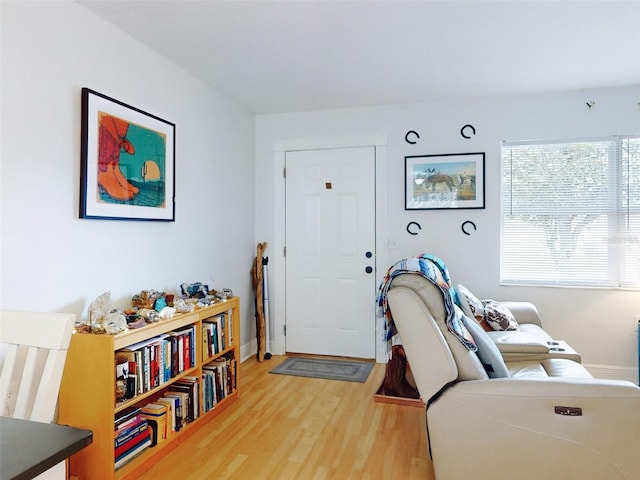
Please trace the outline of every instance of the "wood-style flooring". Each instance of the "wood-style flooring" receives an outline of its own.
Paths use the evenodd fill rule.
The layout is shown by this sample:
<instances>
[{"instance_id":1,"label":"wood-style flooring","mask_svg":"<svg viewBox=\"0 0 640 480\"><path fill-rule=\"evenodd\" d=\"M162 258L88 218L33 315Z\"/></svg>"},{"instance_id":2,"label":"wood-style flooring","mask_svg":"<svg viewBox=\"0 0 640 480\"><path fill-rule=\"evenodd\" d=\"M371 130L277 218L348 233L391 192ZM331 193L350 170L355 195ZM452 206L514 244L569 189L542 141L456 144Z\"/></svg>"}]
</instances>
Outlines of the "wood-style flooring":
<instances>
[{"instance_id":1,"label":"wood-style flooring","mask_svg":"<svg viewBox=\"0 0 640 480\"><path fill-rule=\"evenodd\" d=\"M424 408L375 402L373 398L384 376L384 365L376 363L366 383L326 380L271 374L267 373L287 357L276 356L259 363L254 357L241 364L240 398L211 422L188 439L140 478L144 480L172 479L189 480L232 479L266 479L341 480L345 479L433 480L434 476L427 448Z\"/></svg>"}]
</instances>

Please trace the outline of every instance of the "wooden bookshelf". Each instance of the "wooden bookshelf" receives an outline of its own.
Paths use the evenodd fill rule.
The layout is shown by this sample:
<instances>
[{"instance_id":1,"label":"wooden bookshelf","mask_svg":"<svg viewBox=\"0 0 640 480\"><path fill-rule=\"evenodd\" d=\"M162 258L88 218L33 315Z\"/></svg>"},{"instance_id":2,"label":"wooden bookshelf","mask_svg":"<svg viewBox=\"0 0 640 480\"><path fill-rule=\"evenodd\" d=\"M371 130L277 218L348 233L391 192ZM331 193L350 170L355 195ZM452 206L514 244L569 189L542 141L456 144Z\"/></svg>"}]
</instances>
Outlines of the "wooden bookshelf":
<instances>
[{"instance_id":1,"label":"wooden bookshelf","mask_svg":"<svg viewBox=\"0 0 640 480\"><path fill-rule=\"evenodd\" d=\"M92 430L94 443L70 458L70 474L81 480L132 480L137 478L195 432L211 421L223 410L239 397L238 383L240 359L240 313L238 296L189 313L178 315L172 319L150 324L142 328L129 330L116 335L99 335L74 333L67 356L59 399L59 423ZM200 379L199 398L200 416L161 443L149 448L119 469L115 471L114 430L114 420L117 413L131 406L143 406L157 399L174 383L185 376L194 376ZM168 381L128 400L116 402L115 371L115 354L119 350L144 340L183 328L190 325L195 325L194 366L186 369ZM234 389L211 410L203 414L202 366L222 357L231 357L236 363ZM226 344L224 349L210 356L204 355L202 322L226 312L231 312L231 319L225 325Z\"/></svg>"}]
</instances>

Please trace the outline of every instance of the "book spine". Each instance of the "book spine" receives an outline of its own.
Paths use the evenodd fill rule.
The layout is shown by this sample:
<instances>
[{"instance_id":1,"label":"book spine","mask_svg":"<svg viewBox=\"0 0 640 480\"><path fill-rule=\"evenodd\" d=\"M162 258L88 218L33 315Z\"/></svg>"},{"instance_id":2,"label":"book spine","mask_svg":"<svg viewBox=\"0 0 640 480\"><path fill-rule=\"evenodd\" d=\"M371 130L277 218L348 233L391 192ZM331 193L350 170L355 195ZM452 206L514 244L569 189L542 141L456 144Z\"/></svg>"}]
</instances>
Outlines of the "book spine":
<instances>
[{"instance_id":1,"label":"book spine","mask_svg":"<svg viewBox=\"0 0 640 480\"><path fill-rule=\"evenodd\" d=\"M125 442L125 441L141 431L146 427L144 426L145 420L141 418L138 422L130 427L117 431L114 437L116 445L117 446Z\"/></svg>"},{"instance_id":2,"label":"book spine","mask_svg":"<svg viewBox=\"0 0 640 480\"><path fill-rule=\"evenodd\" d=\"M115 463L115 468L116 470L120 468L137 456L150 446L151 442L151 437L146 437L148 438L131 450L121 456L116 458Z\"/></svg>"},{"instance_id":3,"label":"book spine","mask_svg":"<svg viewBox=\"0 0 640 480\"><path fill-rule=\"evenodd\" d=\"M125 422L130 423L134 421L140 421L141 408L135 407L121 412L119 416L115 418L114 425L114 430L118 430L120 428L124 426Z\"/></svg>"},{"instance_id":4,"label":"book spine","mask_svg":"<svg viewBox=\"0 0 640 480\"><path fill-rule=\"evenodd\" d=\"M117 458L121 457L137 447L137 446L145 441L150 438L150 433L149 429L147 425L145 425L145 429L139 433L135 436L131 437L128 441L122 444L115 448L115 457Z\"/></svg>"}]
</instances>

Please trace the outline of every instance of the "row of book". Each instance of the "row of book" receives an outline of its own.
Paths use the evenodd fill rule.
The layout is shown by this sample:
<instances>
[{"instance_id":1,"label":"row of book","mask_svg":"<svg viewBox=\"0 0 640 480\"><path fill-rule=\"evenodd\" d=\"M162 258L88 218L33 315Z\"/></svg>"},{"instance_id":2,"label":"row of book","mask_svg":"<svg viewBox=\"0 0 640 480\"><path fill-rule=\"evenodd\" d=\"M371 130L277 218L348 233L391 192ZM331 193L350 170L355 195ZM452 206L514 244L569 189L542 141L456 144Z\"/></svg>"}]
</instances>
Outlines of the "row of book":
<instances>
[{"instance_id":1,"label":"row of book","mask_svg":"<svg viewBox=\"0 0 640 480\"><path fill-rule=\"evenodd\" d=\"M211 357L225 350L227 346L233 344L232 312L231 310L216 316L205 319L202 323L202 333L203 343L202 358L204 362Z\"/></svg>"},{"instance_id":2,"label":"row of book","mask_svg":"<svg viewBox=\"0 0 640 480\"><path fill-rule=\"evenodd\" d=\"M152 442L150 429L148 421L142 415L141 408L132 407L120 413L116 418L114 424L115 466L116 470L129 462L145 450L150 447Z\"/></svg>"},{"instance_id":3,"label":"row of book","mask_svg":"<svg viewBox=\"0 0 640 480\"><path fill-rule=\"evenodd\" d=\"M185 377L172 384L162 396L142 407L133 406L122 411L116 416L114 441L116 470L125 465L147 449L155 446L170 437L200 416L200 395L198 377Z\"/></svg>"},{"instance_id":4,"label":"row of book","mask_svg":"<svg viewBox=\"0 0 640 480\"><path fill-rule=\"evenodd\" d=\"M148 339L119 350L115 352L116 375L116 401L123 401L162 385L180 373L195 366L195 325L190 325L182 329Z\"/></svg>"},{"instance_id":5,"label":"row of book","mask_svg":"<svg viewBox=\"0 0 640 480\"><path fill-rule=\"evenodd\" d=\"M236 377L237 362L231 353L202 366L203 411L205 413L213 409L217 403L237 389L236 385L237 375Z\"/></svg>"}]
</instances>

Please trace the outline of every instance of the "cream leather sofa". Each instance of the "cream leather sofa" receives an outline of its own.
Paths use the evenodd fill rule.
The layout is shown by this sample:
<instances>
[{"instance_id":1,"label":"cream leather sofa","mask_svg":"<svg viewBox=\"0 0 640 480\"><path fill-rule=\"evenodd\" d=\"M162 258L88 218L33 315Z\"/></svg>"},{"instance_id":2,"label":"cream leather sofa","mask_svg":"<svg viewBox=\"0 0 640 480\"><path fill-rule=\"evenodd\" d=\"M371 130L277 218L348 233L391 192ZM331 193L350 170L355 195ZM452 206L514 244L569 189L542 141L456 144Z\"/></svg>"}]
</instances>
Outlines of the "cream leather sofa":
<instances>
[{"instance_id":1,"label":"cream leather sofa","mask_svg":"<svg viewBox=\"0 0 640 480\"><path fill-rule=\"evenodd\" d=\"M479 347L478 353L467 349L446 326L446 313L442 290L420 275L402 274L392 279L387 295L388 306L406 353L418 389L427 406L427 432L436 480L571 480L640 480L640 388L629 382L594 379L580 363L566 358L554 358L547 354L524 356L522 351L514 358L504 361L493 340L481 329L470 329ZM525 315L534 315L530 305L507 304L517 317L521 306ZM490 378L485 367L493 361L497 371L502 371L502 378ZM529 323L523 317L519 317L518 322Z\"/></svg>"},{"instance_id":2,"label":"cream leather sofa","mask_svg":"<svg viewBox=\"0 0 640 480\"><path fill-rule=\"evenodd\" d=\"M505 361L530 360L539 360L551 358L564 358L581 363L581 356L565 341L556 339L549 335L543 328L541 319L537 309L534 304L527 302L503 301L502 303L514 316L518 324L518 329L514 331L492 331L486 333L496 345L501 353Z\"/></svg>"}]
</instances>

